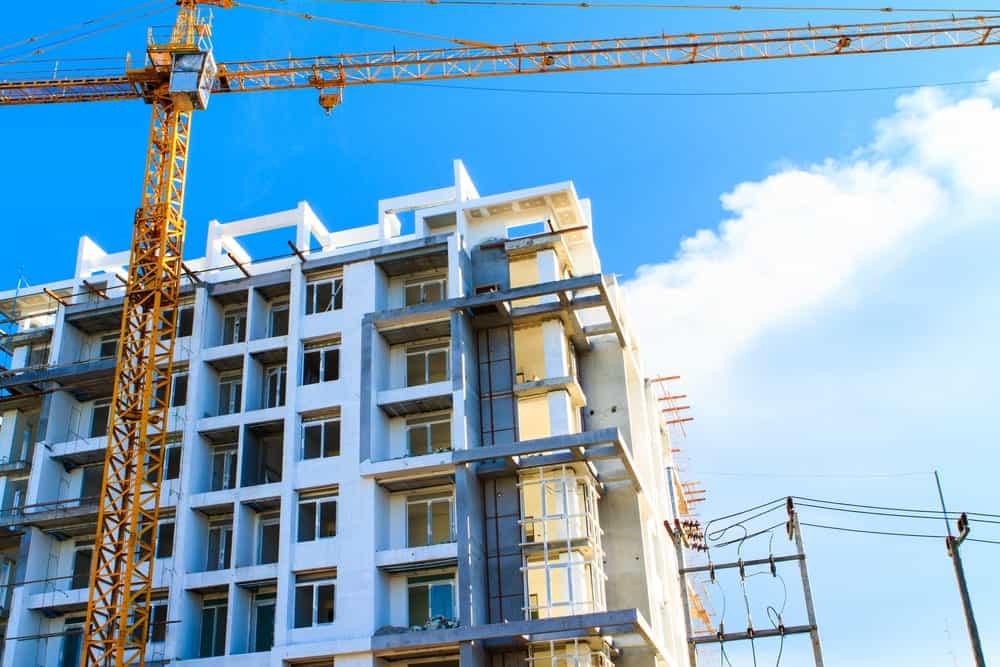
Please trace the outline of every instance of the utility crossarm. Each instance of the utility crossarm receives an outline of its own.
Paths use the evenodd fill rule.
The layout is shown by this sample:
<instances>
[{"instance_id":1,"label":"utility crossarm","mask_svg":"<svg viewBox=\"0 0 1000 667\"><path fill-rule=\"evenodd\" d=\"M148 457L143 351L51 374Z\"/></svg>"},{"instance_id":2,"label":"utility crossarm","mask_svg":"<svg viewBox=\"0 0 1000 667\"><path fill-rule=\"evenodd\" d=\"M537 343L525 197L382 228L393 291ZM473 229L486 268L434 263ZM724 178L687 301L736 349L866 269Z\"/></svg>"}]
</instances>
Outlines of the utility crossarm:
<instances>
[{"instance_id":1,"label":"utility crossarm","mask_svg":"<svg viewBox=\"0 0 1000 667\"><path fill-rule=\"evenodd\" d=\"M356 85L479 78L557 72L589 71L841 55L896 52L994 45L1000 43L1000 16L799 27L729 32L647 36L438 49L425 49L219 63L213 93L222 93L313 88L329 92ZM112 76L88 76L0 82L0 105L139 99L148 99L162 79L162 68L147 67ZM336 97L324 100L324 106L333 107L340 99Z\"/></svg>"}]
</instances>

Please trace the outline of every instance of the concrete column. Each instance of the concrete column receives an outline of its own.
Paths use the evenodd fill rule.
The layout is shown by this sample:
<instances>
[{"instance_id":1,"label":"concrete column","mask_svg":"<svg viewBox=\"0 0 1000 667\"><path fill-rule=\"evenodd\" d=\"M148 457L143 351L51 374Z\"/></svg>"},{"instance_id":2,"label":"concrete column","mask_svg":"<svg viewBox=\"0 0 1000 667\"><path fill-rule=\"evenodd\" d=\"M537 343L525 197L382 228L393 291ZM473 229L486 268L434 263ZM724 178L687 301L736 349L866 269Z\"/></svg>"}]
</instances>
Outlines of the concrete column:
<instances>
[{"instance_id":1,"label":"concrete column","mask_svg":"<svg viewBox=\"0 0 1000 667\"><path fill-rule=\"evenodd\" d=\"M463 667L487 667L488 663L487 655L482 643L473 641L474 642L463 642L460 646L460 665Z\"/></svg>"},{"instance_id":2,"label":"concrete column","mask_svg":"<svg viewBox=\"0 0 1000 667\"><path fill-rule=\"evenodd\" d=\"M560 276L560 263L558 257L553 249L550 248L539 251L536 256L538 271L538 283L544 283L559 280ZM540 303L551 303L558 302L558 297L554 294L540 296Z\"/></svg>"},{"instance_id":3,"label":"concrete column","mask_svg":"<svg viewBox=\"0 0 1000 667\"><path fill-rule=\"evenodd\" d=\"M562 321L557 319L543 321L542 328L542 339L545 369L545 378L555 378L570 375L567 363L567 347L566 338Z\"/></svg>"},{"instance_id":4,"label":"concrete column","mask_svg":"<svg viewBox=\"0 0 1000 667\"><path fill-rule=\"evenodd\" d=\"M547 395L548 406L550 421L550 432L551 436L570 434L576 432L576 419L569 392L565 390L551 391Z\"/></svg>"}]
</instances>

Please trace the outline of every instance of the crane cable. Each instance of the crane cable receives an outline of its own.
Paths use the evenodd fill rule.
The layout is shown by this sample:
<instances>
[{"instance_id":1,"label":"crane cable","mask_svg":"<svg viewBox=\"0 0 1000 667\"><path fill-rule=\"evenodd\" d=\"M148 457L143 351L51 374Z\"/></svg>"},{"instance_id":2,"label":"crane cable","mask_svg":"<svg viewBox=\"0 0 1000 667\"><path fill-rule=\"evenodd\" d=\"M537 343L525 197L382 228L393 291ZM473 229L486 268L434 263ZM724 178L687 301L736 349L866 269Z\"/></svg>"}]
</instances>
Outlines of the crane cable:
<instances>
[{"instance_id":1,"label":"crane cable","mask_svg":"<svg viewBox=\"0 0 1000 667\"><path fill-rule=\"evenodd\" d=\"M440 41L467 47L495 48L497 45L482 42L445 37L426 33L411 31L322 16L263 6L250 4L234 1L231 6L247 9L308 20L364 29L391 33L431 40Z\"/></svg>"},{"instance_id":2,"label":"crane cable","mask_svg":"<svg viewBox=\"0 0 1000 667\"><path fill-rule=\"evenodd\" d=\"M18 41L0 46L0 51L8 50L14 48L31 44L69 31L86 27L98 23L115 18L137 11L155 6L164 4L166 0L154 0L154 1L124 9L110 14L98 17L60 28L41 34L22 39Z\"/></svg>"},{"instance_id":3,"label":"crane cable","mask_svg":"<svg viewBox=\"0 0 1000 667\"><path fill-rule=\"evenodd\" d=\"M768 5L713 4L684 4L641 2L628 2L624 3L557 0L312 0L316 2L361 4L401 4L405 5L448 6L534 7L538 8L613 9L646 9L691 11L698 10L708 10L762 12L803 12L898 13L941 14L993 14L1000 13L1000 9L972 8L869 7L845 6L823 6L819 7Z\"/></svg>"},{"instance_id":4,"label":"crane cable","mask_svg":"<svg viewBox=\"0 0 1000 667\"><path fill-rule=\"evenodd\" d=\"M137 15L69 37L57 41L38 48L28 53L17 56L4 61L0 61L0 67L24 61L45 53L53 49L80 41L101 33L129 24L141 19L161 13L168 9L172 6L168 4L161 7Z\"/></svg>"}]
</instances>

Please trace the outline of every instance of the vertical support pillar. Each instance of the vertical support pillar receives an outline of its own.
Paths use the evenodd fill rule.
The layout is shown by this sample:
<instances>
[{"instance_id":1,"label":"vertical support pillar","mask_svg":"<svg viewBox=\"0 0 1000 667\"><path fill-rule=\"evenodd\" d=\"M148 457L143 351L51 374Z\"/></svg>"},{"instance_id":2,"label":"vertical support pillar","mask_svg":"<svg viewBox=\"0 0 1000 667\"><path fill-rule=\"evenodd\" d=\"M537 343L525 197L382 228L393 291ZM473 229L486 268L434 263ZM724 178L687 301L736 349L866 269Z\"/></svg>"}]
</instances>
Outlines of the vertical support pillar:
<instances>
[{"instance_id":1,"label":"vertical support pillar","mask_svg":"<svg viewBox=\"0 0 1000 667\"><path fill-rule=\"evenodd\" d=\"M814 658L816 667L824 667L819 636L805 556L801 530L791 497L786 500L789 517L788 530L796 545L805 604L808 622L811 628L810 635Z\"/></svg>"},{"instance_id":2,"label":"vertical support pillar","mask_svg":"<svg viewBox=\"0 0 1000 667\"><path fill-rule=\"evenodd\" d=\"M537 252L536 258L538 273L538 283L544 283L559 280L560 276L560 266L559 259L555 251L551 248L547 248ZM539 303L554 303L558 302L558 295L554 294L543 295L539 299Z\"/></svg>"}]
</instances>

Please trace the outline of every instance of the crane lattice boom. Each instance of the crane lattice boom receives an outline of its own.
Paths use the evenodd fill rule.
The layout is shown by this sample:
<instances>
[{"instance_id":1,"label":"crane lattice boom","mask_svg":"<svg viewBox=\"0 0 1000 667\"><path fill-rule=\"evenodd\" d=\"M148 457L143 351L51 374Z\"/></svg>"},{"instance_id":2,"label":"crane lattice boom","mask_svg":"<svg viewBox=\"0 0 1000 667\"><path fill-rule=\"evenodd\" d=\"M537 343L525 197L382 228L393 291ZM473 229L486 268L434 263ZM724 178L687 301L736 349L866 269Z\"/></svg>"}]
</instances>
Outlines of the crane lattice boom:
<instances>
[{"instance_id":1,"label":"crane lattice boom","mask_svg":"<svg viewBox=\"0 0 1000 667\"><path fill-rule=\"evenodd\" d=\"M412 50L220 63L213 93L223 93L312 88L329 91L355 85L479 78L555 72L571 72L891 52L982 46L1000 43L1000 16L977 17L677 35L662 35L554 42L540 42L499 46ZM0 105L136 99L150 99L151 90L163 79L159 70L149 67L107 76L0 81Z\"/></svg>"}]
</instances>

